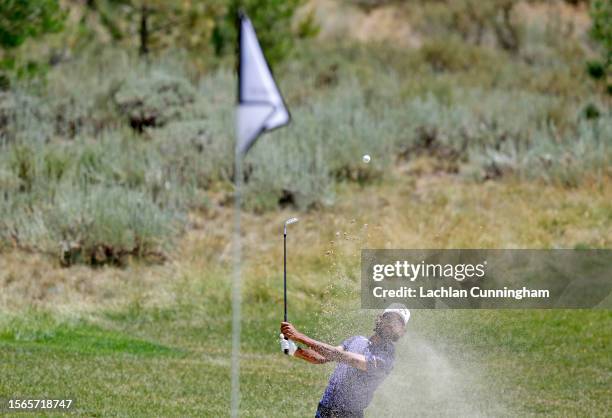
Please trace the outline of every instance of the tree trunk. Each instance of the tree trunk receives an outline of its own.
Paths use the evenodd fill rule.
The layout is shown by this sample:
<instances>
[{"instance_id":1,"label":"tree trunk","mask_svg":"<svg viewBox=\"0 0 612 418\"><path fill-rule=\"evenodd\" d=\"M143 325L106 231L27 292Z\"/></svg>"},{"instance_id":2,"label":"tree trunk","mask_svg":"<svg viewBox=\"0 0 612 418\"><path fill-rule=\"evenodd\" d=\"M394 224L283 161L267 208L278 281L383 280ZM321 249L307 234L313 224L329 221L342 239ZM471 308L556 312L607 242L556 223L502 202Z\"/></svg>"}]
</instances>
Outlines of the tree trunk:
<instances>
[{"instance_id":1,"label":"tree trunk","mask_svg":"<svg viewBox=\"0 0 612 418\"><path fill-rule=\"evenodd\" d=\"M501 21L497 23L494 27L498 42L502 48L508 51L516 53L518 51L520 44L519 34L517 29L512 22L511 11L512 13L513 3L508 3L502 7Z\"/></svg>"},{"instance_id":2,"label":"tree trunk","mask_svg":"<svg viewBox=\"0 0 612 418\"><path fill-rule=\"evenodd\" d=\"M140 46L139 51L140 55L145 56L149 53L149 23L148 19L149 15L149 10L145 3L141 8L141 15L139 36L140 38Z\"/></svg>"}]
</instances>

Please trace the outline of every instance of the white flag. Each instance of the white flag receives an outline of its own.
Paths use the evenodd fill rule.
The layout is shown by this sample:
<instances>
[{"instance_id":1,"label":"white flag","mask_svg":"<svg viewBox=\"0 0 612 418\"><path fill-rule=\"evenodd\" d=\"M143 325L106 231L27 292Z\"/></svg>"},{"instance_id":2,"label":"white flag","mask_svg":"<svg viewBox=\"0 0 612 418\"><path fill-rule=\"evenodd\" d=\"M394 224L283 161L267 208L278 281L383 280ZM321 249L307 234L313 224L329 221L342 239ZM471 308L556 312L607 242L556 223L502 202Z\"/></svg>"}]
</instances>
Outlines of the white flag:
<instances>
[{"instance_id":1,"label":"white flag","mask_svg":"<svg viewBox=\"0 0 612 418\"><path fill-rule=\"evenodd\" d=\"M239 86L237 120L237 152L244 154L251 148L258 136L262 133L287 124L290 120L290 116L258 41L252 23L245 14L240 14L239 19L239 59L238 82Z\"/></svg>"}]
</instances>

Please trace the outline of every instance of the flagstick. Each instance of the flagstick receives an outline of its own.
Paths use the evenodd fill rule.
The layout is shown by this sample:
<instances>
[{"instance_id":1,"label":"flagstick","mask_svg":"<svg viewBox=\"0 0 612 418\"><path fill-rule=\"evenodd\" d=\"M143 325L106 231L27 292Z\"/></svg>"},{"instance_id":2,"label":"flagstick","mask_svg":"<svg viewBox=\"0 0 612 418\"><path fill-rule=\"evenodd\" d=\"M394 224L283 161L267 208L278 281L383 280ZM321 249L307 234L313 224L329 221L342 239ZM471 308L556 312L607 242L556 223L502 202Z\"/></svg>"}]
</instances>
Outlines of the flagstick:
<instances>
[{"instance_id":1,"label":"flagstick","mask_svg":"<svg viewBox=\"0 0 612 418\"><path fill-rule=\"evenodd\" d=\"M242 159L246 153L260 134L287 124L290 120L290 115L287 109L272 75L250 20L243 12L239 12L237 22L239 26L238 33L238 107L236 131L235 172L235 219L233 243L233 249L232 314L231 417L237 418L239 413L240 389L239 385L240 371L241 295L241 221ZM242 106L251 106L252 114L241 116L240 110ZM256 67L256 72L249 72L245 70L244 61ZM243 73L252 75L242 79Z\"/></svg>"},{"instance_id":2,"label":"flagstick","mask_svg":"<svg viewBox=\"0 0 612 418\"><path fill-rule=\"evenodd\" d=\"M234 249L232 293L232 348L231 361L232 365L231 372L231 418L237 418L239 412L240 390L239 382L240 372L240 344L241 322L241 233L241 203L242 173L242 154L237 150L235 154L235 199L234 206L235 208L233 245Z\"/></svg>"},{"instance_id":3,"label":"flagstick","mask_svg":"<svg viewBox=\"0 0 612 418\"><path fill-rule=\"evenodd\" d=\"M284 322L288 322L287 309L287 273L286 262L287 258L286 243L287 239L286 226L285 224L284 233L284 246L283 269L284 275L283 273L284 295Z\"/></svg>"}]
</instances>

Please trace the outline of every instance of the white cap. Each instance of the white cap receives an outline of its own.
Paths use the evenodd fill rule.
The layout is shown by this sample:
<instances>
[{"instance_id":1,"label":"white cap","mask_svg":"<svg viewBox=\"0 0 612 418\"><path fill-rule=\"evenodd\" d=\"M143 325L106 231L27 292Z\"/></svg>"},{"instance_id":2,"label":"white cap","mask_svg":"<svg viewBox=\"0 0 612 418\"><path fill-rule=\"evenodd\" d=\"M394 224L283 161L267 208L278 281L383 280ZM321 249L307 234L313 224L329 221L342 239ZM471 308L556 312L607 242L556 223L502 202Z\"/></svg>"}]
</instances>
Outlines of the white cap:
<instances>
[{"instance_id":1,"label":"white cap","mask_svg":"<svg viewBox=\"0 0 612 418\"><path fill-rule=\"evenodd\" d=\"M410 318L410 312L404 305L400 304L393 304L388 307L388 308L384 310L383 314L389 312L393 312L399 314L403 321L405 326L407 324Z\"/></svg>"}]
</instances>

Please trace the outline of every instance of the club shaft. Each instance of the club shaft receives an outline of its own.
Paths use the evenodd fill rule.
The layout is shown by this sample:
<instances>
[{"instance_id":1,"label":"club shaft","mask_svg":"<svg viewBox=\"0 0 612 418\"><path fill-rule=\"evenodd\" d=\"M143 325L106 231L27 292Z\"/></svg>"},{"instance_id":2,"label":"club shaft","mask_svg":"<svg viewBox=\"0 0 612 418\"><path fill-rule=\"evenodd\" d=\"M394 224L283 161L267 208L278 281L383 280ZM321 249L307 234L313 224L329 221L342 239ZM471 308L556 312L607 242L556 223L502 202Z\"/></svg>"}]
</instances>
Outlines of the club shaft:
<instances>
[{"instance_id":1,"label":"club shaft","mask_svg":"<svg viewBox=\"0 0 612 418\"><path fill-rule=\"evenodd\" d=\"M284 233L284 267L284 317L284 321L287 322L287 292L286 271L286 230ZM288 349L284 349L284 354L288 355L289 354ZM286 336L285 339L287 339Z\"/></svg>"}]
</instances>

